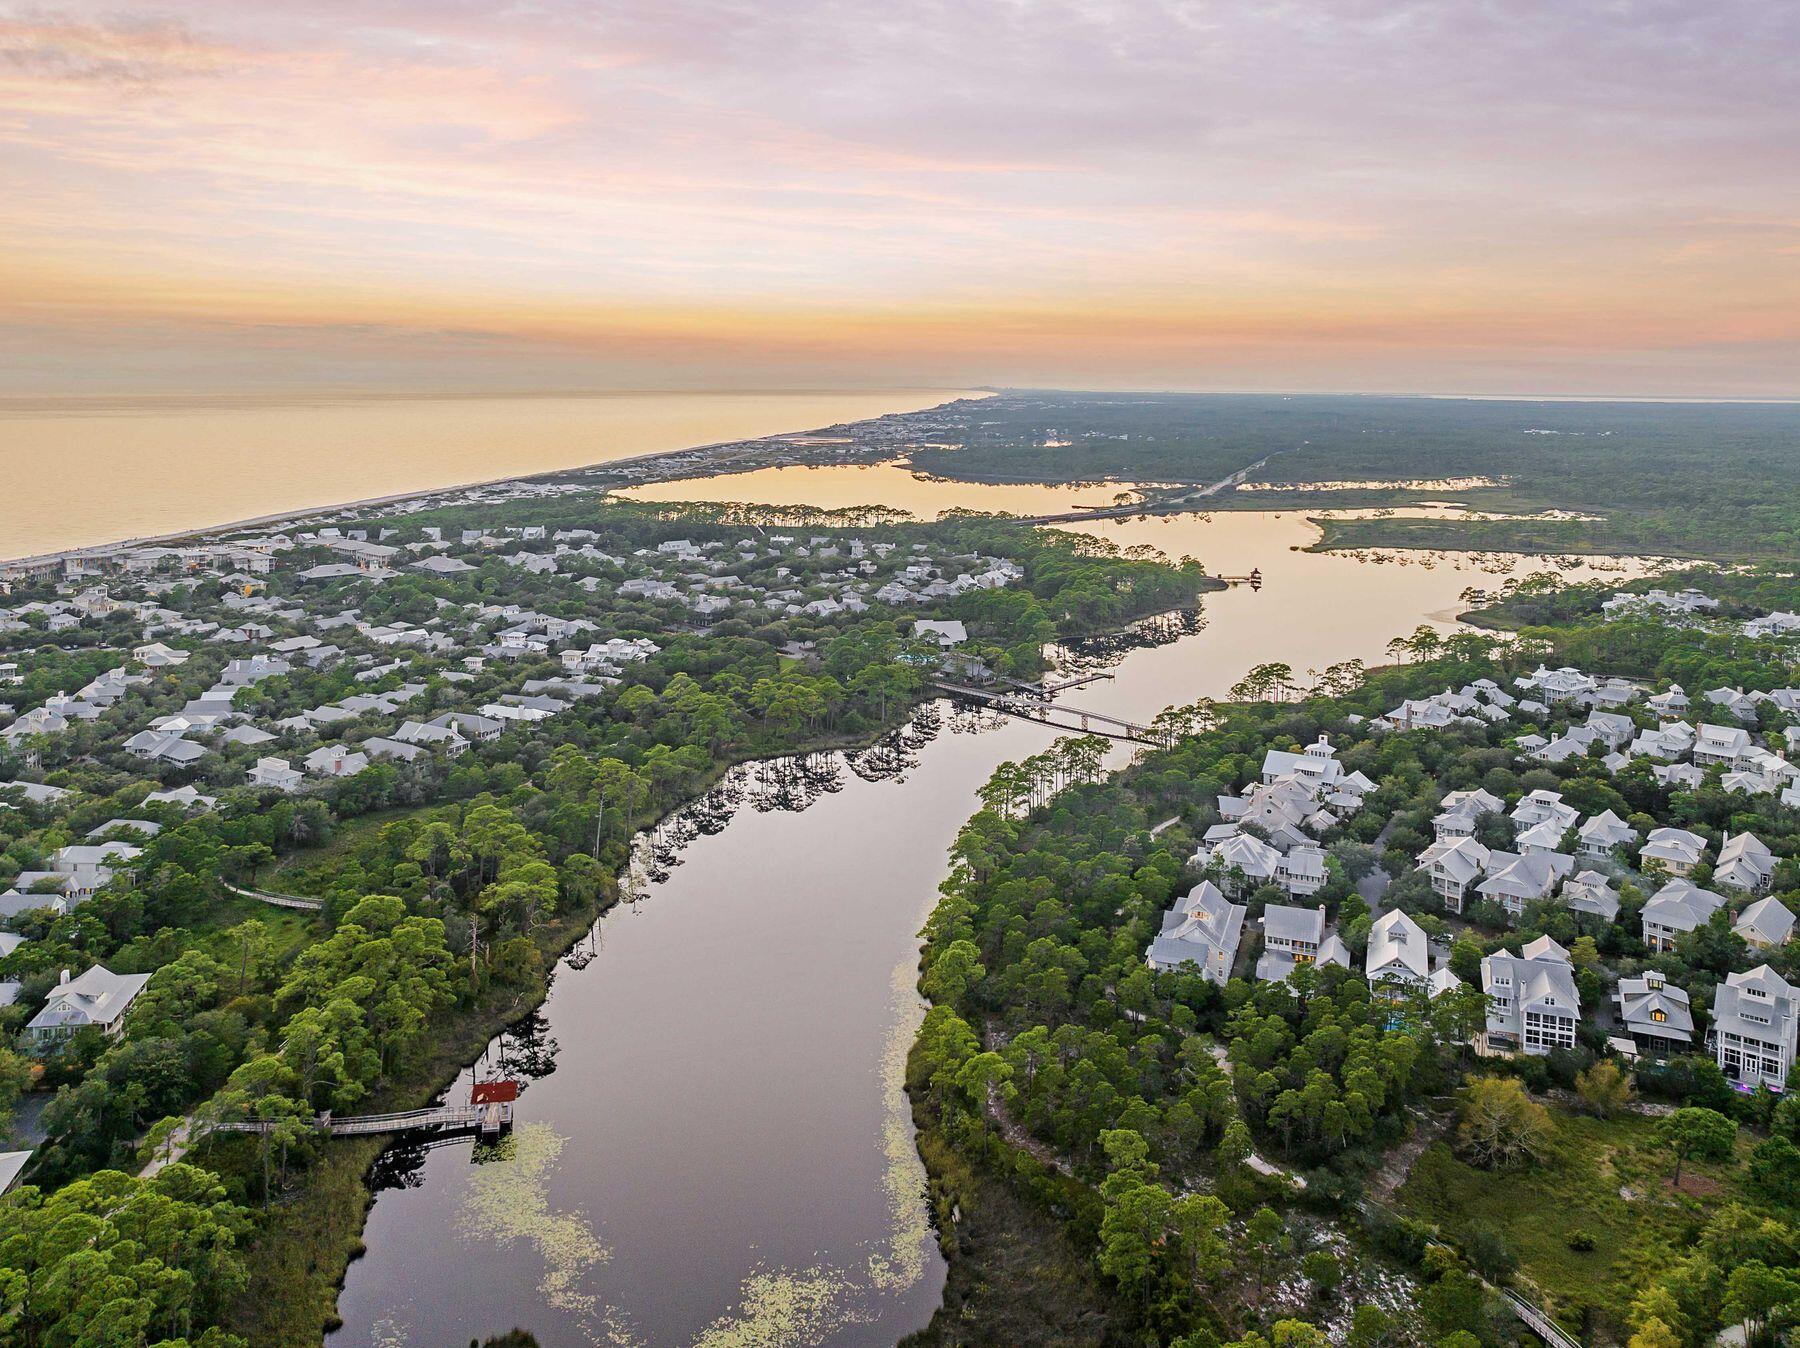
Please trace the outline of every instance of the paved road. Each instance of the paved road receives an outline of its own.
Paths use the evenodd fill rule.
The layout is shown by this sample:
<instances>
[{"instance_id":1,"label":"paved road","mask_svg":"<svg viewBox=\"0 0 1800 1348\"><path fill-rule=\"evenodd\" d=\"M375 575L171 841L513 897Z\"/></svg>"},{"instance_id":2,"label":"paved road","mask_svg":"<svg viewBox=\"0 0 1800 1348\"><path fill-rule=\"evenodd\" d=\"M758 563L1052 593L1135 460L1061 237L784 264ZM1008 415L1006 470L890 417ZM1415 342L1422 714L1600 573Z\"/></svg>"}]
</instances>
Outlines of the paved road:
<instances>
[{"instance_id":1,"label":"paved road","mask_svg":"<svg viewBox=\"0 0 1800 1348\"><path fill-rule=\"evenodd\" d=\"M1378 863L1370 873L1357 882L1357 892L1373 911L1393 879ZM1373 844L1378 857L1396 823L1391 817L1381 830Z\"/></svg>"}]
</instances>

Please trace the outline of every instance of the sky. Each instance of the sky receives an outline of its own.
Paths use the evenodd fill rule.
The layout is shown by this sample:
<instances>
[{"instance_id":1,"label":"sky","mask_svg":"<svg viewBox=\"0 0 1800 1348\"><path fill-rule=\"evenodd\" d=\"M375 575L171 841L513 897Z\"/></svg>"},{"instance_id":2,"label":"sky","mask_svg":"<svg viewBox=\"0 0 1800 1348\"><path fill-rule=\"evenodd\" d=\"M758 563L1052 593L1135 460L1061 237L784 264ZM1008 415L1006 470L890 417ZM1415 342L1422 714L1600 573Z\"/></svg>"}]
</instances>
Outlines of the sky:
<instances>
[{"instance_id":1,"label":"sky","mask_svg":"<svg viewBox=\"0 0 1800 1348\"><path fill-rule=\"evenodd\" d=\"M188 392L1031 386L1800 397L1800 7L1783 0L671 0L92 0L0 3L0 395Z\"/></svg>"}]
</instances>

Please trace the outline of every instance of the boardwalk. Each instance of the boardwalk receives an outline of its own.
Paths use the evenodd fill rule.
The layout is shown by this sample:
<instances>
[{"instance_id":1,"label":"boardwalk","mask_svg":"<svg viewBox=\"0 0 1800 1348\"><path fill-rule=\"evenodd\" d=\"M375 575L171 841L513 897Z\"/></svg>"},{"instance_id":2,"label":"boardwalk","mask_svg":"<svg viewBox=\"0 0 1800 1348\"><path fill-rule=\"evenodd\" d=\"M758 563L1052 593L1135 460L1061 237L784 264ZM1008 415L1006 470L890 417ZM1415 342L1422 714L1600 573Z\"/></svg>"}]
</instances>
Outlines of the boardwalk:
<instances>
[{"instance_id":1,"label":"boardwalk","mask_svg":"<svg viewBox=\"0 0 1800 1348\"><path fill-rule=\"evenodd\" d=\"M1109 714L1053 703L1046 698L1025 693L1005 693L944 680L933 680L934 686L947 693L981 702L992 710L1060 729L1130 741L1155 747L1167 748L1174 738L1171 733Z\"/></svg>"},{"instance_id":2,"label":"boardwalk","mask_svg":"<svg viewBox=\"0 0 1800 1348\"><path fill-rule=\"evenodd\" d=\"M1501 1293L1502 1299L1521 1321L1553 1348L1583 1348L1579 1341L1567 1333L1541 1308L1509 1289L1503 1289Z\"/></svg>"},{"instance_id":3,"label":"boardwalk","mask_svg":"<svg viewBox=\"0 0 1800 1348\"><path fill-rule=\"evenodd\" d=\"M271 893L254 889L242 888L225 881L220 880L222 887L232 894L273 906L302 911L315 912L322 910L323 904L321 900Z\"/></svg>"},{"instance_id":4,"label":"boardwalk","mask_svg":"<svg viewBox=\"0 0 1800 1348\"><path fill-rule=\"evenodd\" d=\"M469 1104L444 1104L391 1113L338 1117L327 1111L309 1121L308 1126L325 1136L340 1137L391 1134L418 1134L434 1142L447 1142L470 1133L493 1139L512 1129L516 1082L476 1083ZM184 1160L189 1151L205 1138L216 1133L265 1134L283 1125L279 1121L263 1120L217 1122L188 1116L171 1132L139 1173L147 1180L169 1166Z\"/></svg>"},{"instance_id":5,"label":"boardwalk","mask_svg":"<svg viewBox=\"0 0 1800 1348\"><path fill-rule=\"evenodd\" d=\"M337 1118L328 1112L318 1115L311 1123L316 1130L330 1136L359 1136L420 1131L425 1132L478 1131L484 1134L499 1133L512 1124L512 1102L493 1101L463 1105L449 1104L402 1112ZM270 1121L239 1121L212 1124L210 1132L266 1133L279 1125Z\"/></svg>"}]
</instances>

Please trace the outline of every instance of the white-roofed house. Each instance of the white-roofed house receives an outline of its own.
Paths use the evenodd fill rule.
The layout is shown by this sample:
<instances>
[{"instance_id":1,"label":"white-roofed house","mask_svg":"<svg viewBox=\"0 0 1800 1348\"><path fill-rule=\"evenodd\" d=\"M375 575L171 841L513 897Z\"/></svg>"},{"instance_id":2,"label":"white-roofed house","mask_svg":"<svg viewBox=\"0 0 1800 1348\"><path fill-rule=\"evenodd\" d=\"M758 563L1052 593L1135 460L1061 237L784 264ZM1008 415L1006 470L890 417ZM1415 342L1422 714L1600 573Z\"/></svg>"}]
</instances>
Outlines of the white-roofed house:
<instances>
[{"instance_id":1,"label":"white-roofed house","mask_svg":"<svg viewBox=\"0 0 1800 1348\"><path fill-rule=\"evenodd\" d=\"M123 842L115 841L91 845L71 845L59 849L50 856L49 865L51 871L68 879L61 892L72 904L89 896L114 878L114 867L129 863L141 855L141 849Z\"/></svg>"},{"instance_id":2,"label":"white-roofed house","mask_svg":"<svg viewBox=\"0 0 1800 1348\"><path fill-rule=\"evenodd\" d=\"M948 648L963 644L967 639L966 625L960 621L919 619L914 622L913 635L929 641L941 648Z\"/></svg>"},{"instance_id":3,"label":"white-roofed house","mask_svg":"<svg viewBox=\"0 0 1800 1348\"><path fill-rule=\"evenodd\" d=\"M1161 930L1146 949L1146 961L1153 970L1171 970L1190 964L1209 981L1222 985L1229 980L1242 938L1246 909L1229 901L1212 883L1205 881L1177 901L1165 915Z\"/></svg>"},{"instance_id":4,"label":"white-roofed house","mask_svg":"<svg viewBox=\"0 0 1800 1348\"><path fill-rule=\"evenodd\" d=\"M1571 911L1596 917L1607 923L1616 921L1620 907L1620 897L1607 876L1597 871L1585 870L1564 881L1560 894L1562 901Z\"/></svg>"},{"instance_id":5,"label":"white-roofed house","mask_svg":"<svg viewBox=\"0 0 1800 1348\"><path fill-rule=\"evenodd\" d=\"M1752 747L1749 731L1741 727L1727 727L1703 723L1698 726L1692 752L1693 762L1702 766L1733 763Z\"/></svg>"},{"instance_id":6,"label":"white-roofed house","mask_svg":"<svg viewBox=\"0 0 1800 1348\"><path fill-rule=\"evenodd\" d=\"M467 747L467 741L454 725L446 725L406 720L392 737L396 742L433 748L443 746L457 753Z\"/></svg>"},{"instance_id":7,"label":"white-roofed house","mask_svg":"<svg viewBox=\"0 0 1800 1348\"><path fill-rule=\"evenodd\" d=\"M1717 911L1726 905L1723 897L1710 891L1700 889L1685 879L1675 879L1667 883L1650 898L1641 912L1643 943L1652 950L1667 952L1675 949L1678 938L1706 924Z\"/></svg>"},{"instance_id":8,"label":"white-roofed house","mask_svg":"<svg viewBox=\"0 0 1800 1348\"><path fill-rule=\"evenodd\" d=\"M1753 834L1745 832L1734 835L1726 834L1714 866L1713 879L1715 883L1749 893L1759 893L1769 885L1775 868L1775 858L1771 850Z\"/></svg>"},{"instance_id":9,"label":"white-roofed house","mask_svg":"<svg viewBox=\"0 0 1800 1348\"><path fill-rule=\"evenodd\" d=\"M1275 881L1291 895L1297 898L1308 898L1323 887L1327 878L1327 859L1324 851L1314 846L1298 846L1290 849L1278 862Z\"/></svg>"},{"instance_id":10,"label":"white-roofed house","mask_svg":"<svg viewBox=\"0 0 1800 1348\"><path fill-rule=\"evenodd\" d=\"M1687 789L1697 788L1703 783L1704 775L1700 769L1691 763L1673 763L1665 765L1658 765L1652 769L1653 778L1661 785Z\"/></svg>"},{"instance_id":11,"label":"white-roofed house","mask_svg":"<svg viewBox=\"0 0 1800 1348\"><path fill-rule=\"evenodd\" d=\"M166 790L153 791L145 797L144 804L172 804L188 810L211 810L217 805L216 798L203 795L194 786L188 785Z\"/></svg>"},{"instance_id":12,"label":"white-roofed house","mask_svg":"<svg viewBox=\"0 0 1800 1348\"><path fill-rule=\"evenodd\" d=\"M150 980L150 974L117 975L97 964L71 980L65 969L60 983L52 991L43 1009L26 1025L26 1038L38 1055L56 1051L64 1041L83 1028L94 1027L109 1037L117 1036L129 1007Z\"/></svg>"},{"instance_id":13,"label":"white-roofed house","mask_svg":"<svg viewBox=\"0 0 1800 1348\"><path fill-rule=\"evenodd\" d=\"M1675 827L1662 827L1652 830L1640 854L1640 866L1656 863L1668 874L1677 878L1685 878L1699 865L1707 846L1706 841L1701 835Z\"/></svg>"},{"instance_id":14,"label":"white-roofed house","mask_svg":"<svg viewBox=\"0 0 1800 1348\"><path fill-rule=\"evenodd\" d=\"M1277 750L1267 750L1262 767L1262 782L1271 784L1285 777L1297 776L1322 793L1344 776L1343 766L1335 759L1336 750L1322 732L1317 741L1299 753Z\"/></svg>"},{"instance_id":15,"label":"white-roofed house","mask_svg":"<svg viewBox=\"0 0 1800 1348\"><path fill-rule=\"evenodd\" d=\"M1579 819L1579 811L1562 800L1561 793L1539 788L1523 797L1510 816L1518 828L1525 829L1547 822L1552 823L1559 833L1576 825Z\"/></svg>"},{"instance_id":16,"label":"white-roofed house","mask_svg":"<svg viewBox=\"0 0 1800 1348\"><path fill-rule=\"evenodd\" d=\"M360 746L361 751L371 759L382 759L407 762L426 756L428 750L418 745L404 743L384 737L376 736L363 741Z\"/></svg>"},{"instance_id":17,"label":"white-roofed house","mask_svg":"<svg viewBox=\"0 0 1800 1348\"><path fill-rule=\"evenodd\" d=\"M1586 724L1611 749L1621 749L1635 737L1637 727L1630 717L1619 713L1599 711L1592 711Z\"/></svg>"},{"instance_id":18,"label":"white-roofed house","mask_svg":"<svg viewBox=\"0 0 1800 1348\"><path fill-rule=\"evenodd\" d=\"M1326 939L1326 916L1324 907L1311 908L1272 904L1266 907L1261 920L1264 934L1264 951L1257 964L1256 977L1263 981L1283 981L1296 967L1317 962Z\"/></svg>"},{"instance_id":19,"label":"white-roofed house","mask_svg":"<svg viewBox=\"0 0 1800 1348\"><path fill-rule=\"evenodd\" d=\"M1573 859L1561 853L1540 851L1516 856L1500 851L1490 854L1488 873L1477 887L1477 892L1484 898L1499 904L1512 916L1520 916L1527 904L1548 898L1574 867Z\"/></svg>"},{"instance_id":20,"label":"white-roofed house","mask_svg":"<svg viewBox=\"0 0 1800 1348\"><path fill-rule=\"evenodd\" d=\"M1440 812L1433 820L1435 834L1438 841L1475 836L1480 821L1484 816L1501 813L1504 809L1504 802L1482 788L1473 790L1455 791L1447 794L1440 803Z\"/></svg>"},{"instance_id":21,"label":"white-roofed house","mask_svg":"<svg viewBox=\"0 0 1800 1348\"><path fill-rule=\"evenodd\" d=\"M325 745L314 750L303 759L303 766L306 773L316 776L338 778L349 777L361 772L369 766L368 756L361 752L351 750L342 745Z\"/></svg>"},{"instance_id":22,"label":"white-roofed house","mask_svg":"<svg viewBox=\"0 0 1800 1348\"><path fill-rule=\"evenodd\" d=\"M1714 993L1714 1022L1710 1037L1719 1066L1727 1078L1749 1089L1763 1084L1777 1091L1784 1089L1796 1052L1796 989L1766 964L1746 972L1730 974Z\"/></svg>"},{"instance_id":23,"label":"white-roofed house","mask_svg":"<svg viewBox=\"0 0 1800 1348\"><path fill-rule=\"evenodd\" d=\"M1460 913L1463 909L1467 892L1487 870L1492 854L1489 849L1471 837L1454 837L1431 844L1419 857L1418 868L1429 873L1433 889L1443 900L1450 911Z\"/></svg>"},{"instance_id":24,"label":"white-roofed house","mask_svg":"<svg viewBox=\"0 0 1800 1348\"><path fill-rule=\"evenodd\" d=\"M1689 996L1685 990L1668 984L1660 972L1648 968L1639 977L1621 979L1613 995L1619 1020L1641 1052L1658 1059L1674 1054L1686 1053L1691 1049L1694 1027Z\"/></svg>"},{"instance_id":25,"label":"white-roofed house","mask_svg":"<svg viewBox=\"0 0 1800 1348\"><path fill-rule=\"evenodd\" d=\"M1196 859L1208 869L1216 869L1221 887L1229 894L1245 893L1265 883L1273 883L1282 860L1281 853L1271 845L1249 834L1234 832L1209 848L1203 849Z\"/></svg>"},{"instance_id":26,"label":"white-roofed house","mask_svg":"<svg viewBox=\"0 0 1800 1348\"><path fill-rule=\"evenodd\" d=\"M1379 916L1371 927L1365 959L1365 973L1372 987L1386 986L1390 989L1421 989L1428 985L1431 974L1429 941L1424 931L1415 920L1403 911L1396 909Z\"/></svg>"},{"instance_id":27,"label":"white-roofed house","mask_svg":"<svg viewBox=\"0 0 1800 1348\"><path fill-rule=\"evenodd\" d=\"M1629 846L1636 842L1638 833L1609 809L1586 820L1578 829L1580 855L1601 859L1611 856L1616 848Z\"/></svg>"},{"instance_id":28,"label":"white-roofed house","mask_svg":"<svg viewBox=\"0 0 1800 1348\"><path fill-rule=\"evenodd\" d=\"M1503 950L1482 959L1482 988L1488 999L1486 1032L1488 1047L1540 1055L1557 1048L1574 1048L1580 1013L1580 1001L1569 953L1548 936L1541 936L1523 947L1519 957Z\"/></svg>"},{"instance_id":29,"label":"white-roofed house","mask_svg":"<svg viewBox=\"0 0 1800 1348\"><path fill-rule=\"evenodd\" d=\"M1733 927L1734 932L1745 940L1747 944L1757 947L1779 947L1789 940L1795 924L1795 916L1774 896L1765 896L1746 907L1739 915Z\"/></svg>"},{"instance_id":30,"label":"white-roofed house","mask_svg":"<svg viewBox=\"0 0 1800 1348\"><path fill-rule=\"evenodd\" d=\"M1690 709L1691 703L1682 686L1678 683L1670 685L1669 689L1662 693L1653 695L1646 699L1646 706L1661 719L1678 719L1685 716Z\"/></svg>"},{"instance_id":31,"label":"white-roofed house","mask_svg":"<svg viewBox=\"0 0 1800 1348\"><path fill-rule=\"evenodd\" d=\"M1566 830L1553 820L1546 819L1518 832L1515 842L1520 855L1539 855L1559 853Z\"/></svg>"},{"instance_id":32,"label":"white-roofed house","mask_svg":"<svg viewBox=\"0 0 1800 1348\"><path fill-rule=\"evenodd\" d=\"M299 790L304 781L304 774L293 768L289 762L281 758L265 757L258 759L247 775L248 784L289 792Z\"/></svg>"},{"instance_id":33,"label":"white-roofed house","mask_svg":"<svg viewBox=\"0 0 1800 1348\"><path fill-rule=\"evenodd\" d=\"M506 728L505 723L493 717L464 712L449 712L434 718L426 724L441 727L448 727L456 730L467 739L484 742L499 738ZM407 737L402 733L394 737L405 742Z\"/></svg>"}]
</instances>

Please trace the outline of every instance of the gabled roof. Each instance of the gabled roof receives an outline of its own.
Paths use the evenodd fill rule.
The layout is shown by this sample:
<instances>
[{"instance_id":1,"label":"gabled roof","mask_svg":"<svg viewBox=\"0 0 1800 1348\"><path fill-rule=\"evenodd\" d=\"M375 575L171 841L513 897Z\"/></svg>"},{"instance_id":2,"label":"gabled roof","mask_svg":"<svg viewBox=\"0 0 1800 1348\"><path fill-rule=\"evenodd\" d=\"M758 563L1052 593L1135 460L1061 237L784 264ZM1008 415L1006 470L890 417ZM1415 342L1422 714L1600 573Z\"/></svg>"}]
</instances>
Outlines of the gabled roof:
<instances>
[{"instance_id":1,"label":"gabled roof","mask_svg":"<svg viewBox=\"0 0 1800 1348\"><path fill-rule=\"evenodd\" d=\"M1588 869L1565 881L1560 894L1564 902L1573 911L1594 914L1609 922L1616 920L1620 906L1620 898L1607 876Z\"/></svg>"},{"instance_id":2,"label":"gabled roof","mask_svg":"<svg viewBox=\"0 0 1800 1348\"><path fill-rule=\"evenodd\" d=\"M1492 854L1489 849L1472 838L1455 838L1432 844L1419 857L1419 868L1438 870L1454 882L1463 885L1471 883L1488 868Z\"/></svg>"},{"instance_id":3,"label":"gabled roof","mask_svg":"<svg viewBox=\"0 0 1800 1348\"><path fill-rule=\"evenodd\" d=\"M1478 892L1486 896L1510 897L1526 900L1539 899L1549 895L1559 879L1573 868L1573 860L1562 853L1539 853L1512 857L1505 853L1493 853L1490 862L1491 873L1478 887ZM1510 857L1502 866L1500 859Z\"/></svg>"},{"instance_id":4,"label":"gabled roof","mask_svg":"<svg viewBox=\"0 0 1800 1348\"><path fill-rule=\"evenodd\" d=\"M1325 925L1325 913L1322 907L1304 907L1271 903L1265 909L1263 920L1265 938L1270 940L1301 941L1317 945L1322 941Z\"/></svg>"},{"instance_id":5,"label":"gabled roof","mask_svg":"<svg viewBox=\"0 0 1800 1348\"><path fill-rule=\"evenodd\" d=\"M1273 847L1250 835L1239 832L1227 837L1212 848L1210 860L1226 870L1241 869L1246 877L1257 879L1272 877L1281 863L1280 853Z\"/></svg>"},{"instance_id":6,"label":"gabled roof","mask_svg":"<svg viewBox=\"0 0 1800 1348\"><path fill-rule=\"evenodd\" d=\"M1609 808L1590 818L1580 826L1579 833L1583 841L1611 845L1619 845L1635 840L1636 832Z\"/></svg>"},{"instance_id":7,"label":"gabled roof","mask_svg":"<svg viewBox=\"0 0 1800 1348\"><path fill-rule=\"evenodd\" d=\"M1648 900L1642 912L1642 919L1645 924L1653 923L1677 931L1691 931L1706 923L1714 912L1725 906L1723 897L1710 891L1700 889L1686 880L1674 880L1667 884Z\"/></svg>"},{"instance_id":8,"label":"gabled roof","mask_svg":"<svg viewBox=\"0 0 1800 1348\"><path fill-rule=\"evenodd\" d=\"M1773 896L1758 900L1745 908L1734 925L1734 931L1746 940L1767 945L1782 945L1789 939L1795 924L1795 916Z\"/></svg>"},{"instance_id":9,"label":"gabled roof","mask_svg":"<svg viewBox=\"0 0 1800 1348\"><path fill-rule=\"evenodd\" d=\"M1640 977L1621 979L1615 995L1621 1018L1632 1031L1679 1040L1690 1039L1694 1030L1689 995L1682 989L1666 983L1660 974L1650 971ZM1663 1014L1660 1020L1654 1014L1659 1011Z\"/></svg>"},{"instance_id":10,"label":"gabled roof","mask_svg":"<svg viewBox=\"0 0 1800 1348\"><path fill-rule=\"evenodd\" d=\"M1730 974L1715 992L1714 1018L1719 1031L1746 1034L1761 1040L1793 1045L1796 989L1766 964L1745 972Z\"/></svg>"},{"instance_id":11,"label":"gabled roof","mask_svg":"<svg viewBox=\"0 0 1800 1348\"><path fill-rule=\"evenodd\" d=\"M1424 931L1412 917L1396 908L1378 918L1370 929L1365 968L1371 980L1386 974L1408 975L1423 980L1430 976L1429 942Z\"/></svg>"},{"instance_id":12,"label":"gabled roof","mask_svg":"<svg viewBox=\"0 0 1800 1348\"><path fill-rule=\"evenodd\" d=\"M118 975L96 964L76 977L60 984L53 989L45 1006L30 1022L28 1028L36 1029L71 1024L108 1024L117 1019L150 981L151 974Z\"/></svg>"}]
</instances>

